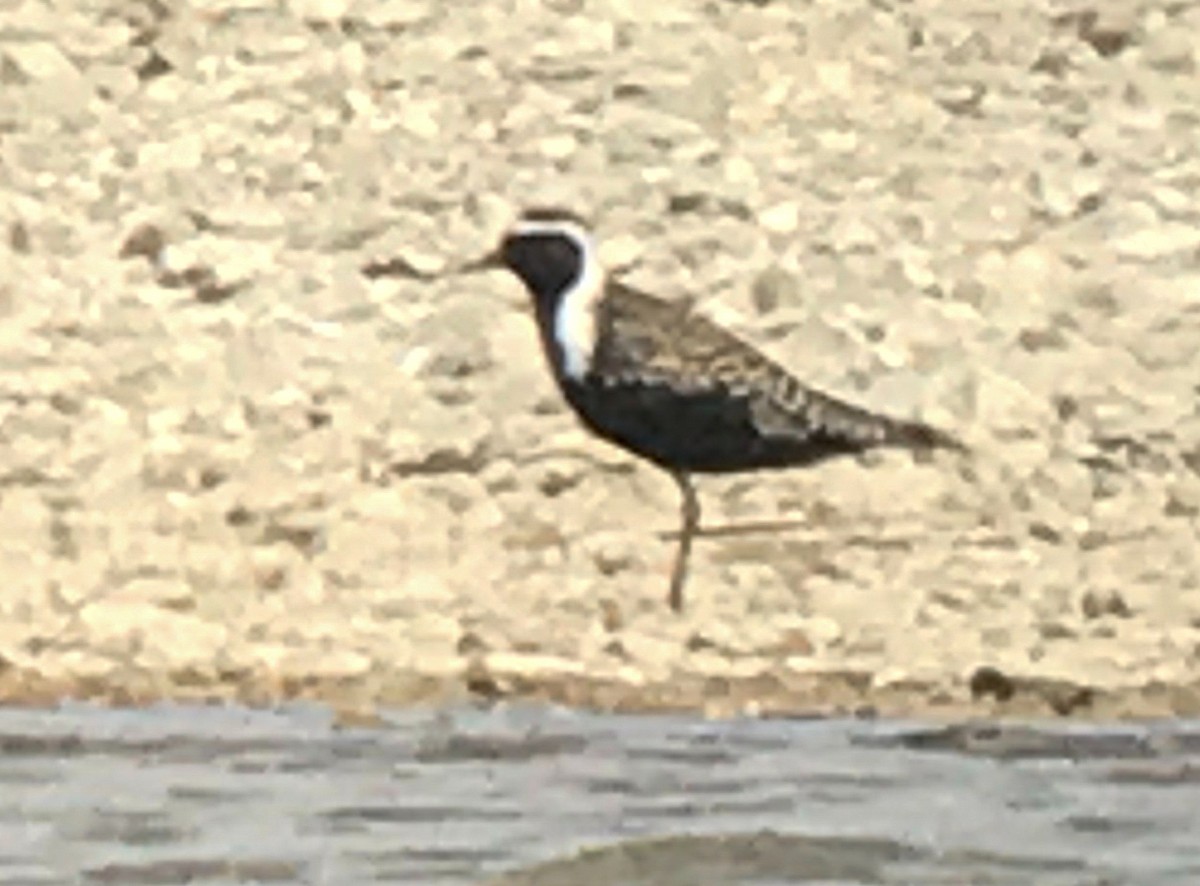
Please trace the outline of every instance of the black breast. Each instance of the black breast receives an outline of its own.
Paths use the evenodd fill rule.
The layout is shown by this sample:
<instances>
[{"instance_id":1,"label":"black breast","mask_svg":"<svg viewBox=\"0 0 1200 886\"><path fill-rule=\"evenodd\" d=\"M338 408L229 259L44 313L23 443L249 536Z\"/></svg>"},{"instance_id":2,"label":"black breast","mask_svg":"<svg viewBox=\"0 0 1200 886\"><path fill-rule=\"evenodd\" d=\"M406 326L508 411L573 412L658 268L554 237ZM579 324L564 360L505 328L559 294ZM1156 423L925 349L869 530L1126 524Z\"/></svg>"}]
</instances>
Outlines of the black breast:
<instances>
[{"instance_id":1,"label":"black breast","mask_svg":"<svg viewBox=\"0 0 1200 886\"><path fill-rule=\"evenodd\" d=\"M841 437L830 436L815 428L812 434L773 434L763 430L755 418L753 395L735 394L726 389L685 390L666 384L575 382L568 380L562 384L565 396L586 425L599 435L636 454L671 470L717 473L809 464L836 455L861 451L863 447Z\"/></svg>"}]
</instances>

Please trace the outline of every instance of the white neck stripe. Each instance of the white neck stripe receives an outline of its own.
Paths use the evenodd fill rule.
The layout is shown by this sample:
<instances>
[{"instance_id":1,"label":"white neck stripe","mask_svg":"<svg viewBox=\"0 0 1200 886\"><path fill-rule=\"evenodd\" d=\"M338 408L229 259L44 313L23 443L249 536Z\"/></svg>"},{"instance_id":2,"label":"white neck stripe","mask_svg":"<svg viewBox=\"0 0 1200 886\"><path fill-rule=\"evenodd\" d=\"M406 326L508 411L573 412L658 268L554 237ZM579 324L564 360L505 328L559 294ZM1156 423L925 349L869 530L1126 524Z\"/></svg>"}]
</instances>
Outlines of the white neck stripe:
<instances>
[{"instance_id":1,"label":"white neck stripe","mask_svg":"<svg viewBox=\"0 0 1200 886\"><path fill-rule=\"evenodd\" d=\"M562 353L563 373L574 380L582 380L590 368L597 330L595 306L603 292L604 274L591 236L581 225L567 220L557 221L519 220L511 230L516 235L556 234L568 237L579 247L581 255L581 272L576 281L563 293L554 317L553 336Z\"/></svg>"}]
</instances>

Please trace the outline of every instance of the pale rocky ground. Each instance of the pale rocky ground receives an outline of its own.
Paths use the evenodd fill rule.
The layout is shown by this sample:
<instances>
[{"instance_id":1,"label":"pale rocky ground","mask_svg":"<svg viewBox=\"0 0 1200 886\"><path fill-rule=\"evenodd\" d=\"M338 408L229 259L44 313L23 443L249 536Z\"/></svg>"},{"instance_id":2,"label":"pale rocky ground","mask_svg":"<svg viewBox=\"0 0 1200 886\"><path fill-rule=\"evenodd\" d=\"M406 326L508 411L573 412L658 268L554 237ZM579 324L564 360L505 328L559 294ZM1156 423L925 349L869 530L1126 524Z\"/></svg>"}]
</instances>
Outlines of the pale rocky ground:
<instances>
[{"instance_id":1,"label":"pale rocky ground","mask_svg":"<svg viewBox=\"0 0 1200 886\"><path fill-rule=\"evenodd\" d=\"M480 692L542 696L603 706L799 712L868 708L894 713L1071 713L1079 717L1200 712L1200 4L1021 2L718 2L321 0L130 3L6 2L0 9L0 692L8 699L317 696L349 710ZM926 418L964 437L974 455L919 462L894 454L802 471L699 481L709 525L792 519L795 529L701 539L682 618L663 603L679 500L669 478L582 433L551 387L519 284L504 274L426 282L361 274L364 264L396 258L432 272L485 249L521 205L567 204L595 220L608 259L630 281L672 297L686 296L815 384L873 408Z\"/></svg>"}]
</instances>

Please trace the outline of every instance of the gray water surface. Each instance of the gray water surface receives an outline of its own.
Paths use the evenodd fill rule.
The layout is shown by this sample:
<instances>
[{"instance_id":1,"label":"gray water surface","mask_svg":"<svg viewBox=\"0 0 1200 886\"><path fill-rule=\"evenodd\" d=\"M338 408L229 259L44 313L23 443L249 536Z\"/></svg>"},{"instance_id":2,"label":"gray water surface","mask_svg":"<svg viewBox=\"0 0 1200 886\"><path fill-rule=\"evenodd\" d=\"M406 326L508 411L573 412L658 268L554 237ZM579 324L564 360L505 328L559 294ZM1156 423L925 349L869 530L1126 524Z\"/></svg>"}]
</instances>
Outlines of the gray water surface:
<instances>
[{"instance_id":1,"label":"gray water surface","mask_svg":"<svg viewBox=\"0 0 1200 886\"><path fill-rule=\"evenodd\" d=\"M273 711L171 706L128 711L71 704L52 711L0 709L0 884L368 883L623 884L901 883L906 884L1200 884L1200 724L1179 722L1106 730L1083 727L934 726L854 721L706 721L685 717L600 715L523 706L395 713L381 729L339 729L323 709L297 706Z\"/></svg>"}]
</instances>

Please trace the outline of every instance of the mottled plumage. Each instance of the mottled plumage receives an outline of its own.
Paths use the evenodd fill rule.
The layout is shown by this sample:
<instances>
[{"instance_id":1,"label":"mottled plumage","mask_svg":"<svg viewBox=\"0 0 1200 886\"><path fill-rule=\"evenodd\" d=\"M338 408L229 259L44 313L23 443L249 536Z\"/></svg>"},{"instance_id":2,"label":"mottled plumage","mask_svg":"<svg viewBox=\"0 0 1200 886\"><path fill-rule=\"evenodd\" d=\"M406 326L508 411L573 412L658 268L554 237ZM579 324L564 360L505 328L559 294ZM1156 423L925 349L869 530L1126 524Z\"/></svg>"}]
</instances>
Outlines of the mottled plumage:
<instances>
[{"instance_id":1,"label":"mottled plumage","mask_svg":"<svg viewBox=\"0 0 1200 886\"><path fill-rule=\"evenodd\" d=\"M668 303L618 283L610 283L598 308L599 333L589 373L582 382L566 378L563 392L588 425L601 434L672 471L719 473L810 464L826 457L886 445L925 447L951 444L948 438L924 424L898 421L852 406L804 385L776 363L695 311L685 302Z\"/></svg>"},{"instance_id":2,"label":"mottled plumage","mask_svg":"<svg viewBox=\"0 0 1200 886\"><path fill-rule=\"evenodd\" d=\"M530 210L509 230L496 252L468 268L506 267L520 278L532 296L538 327L551 369L564 396L586 426L600 436L664 468L676 479L683 495L683 524L669 595L670 606L680 610L691 542L699 523L700 507L688 475L695 473L722 473L807 465L832 456L888 446L916 449L961 447L952 437L926 425L879 416L808 387L766 356L695 311L687 301L664 301L605 277L587 230L576 216L555 210Z\"/></svg>"}]
</instances>

